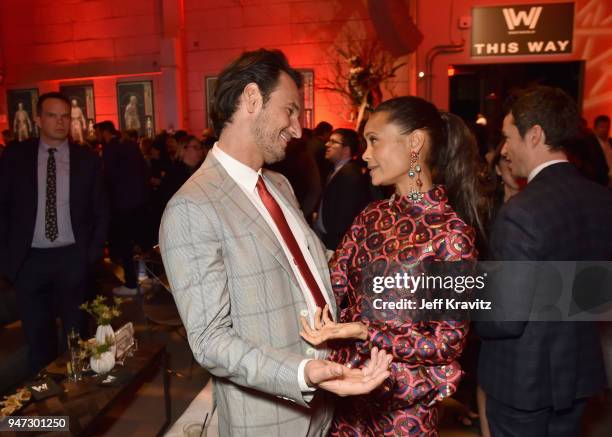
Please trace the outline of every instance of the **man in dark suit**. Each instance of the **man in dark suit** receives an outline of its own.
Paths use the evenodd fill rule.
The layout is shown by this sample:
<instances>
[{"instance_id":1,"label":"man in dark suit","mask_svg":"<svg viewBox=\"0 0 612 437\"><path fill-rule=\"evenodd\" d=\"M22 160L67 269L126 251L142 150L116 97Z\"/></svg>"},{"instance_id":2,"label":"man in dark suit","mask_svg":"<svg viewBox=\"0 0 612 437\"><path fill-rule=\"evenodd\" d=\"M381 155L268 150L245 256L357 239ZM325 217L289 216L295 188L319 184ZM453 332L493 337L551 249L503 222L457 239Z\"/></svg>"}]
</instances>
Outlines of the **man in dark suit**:
<instances>
[{"instance_id":1,"label":"man in dark suit","mask_svg":"<svg viewBox=\"0 0 612 437\"><path fill-rule=\"evenodd\" d=\"M2 131L1 136L2 134L2 139L0 143L0 158L1 158L4 151L6 147L7 147L14 142L14 139L12 134L10 130L6 129Z\"/></svg>"},{"instance_id":2,"label":"man in dark suit","mask_svg":"<svg viewBox=\"0 0 612 437\"><path fill-rule=\"evenodd\" d=\"M513 176L527 178L528 184L501 209L493 227L491 246L494 259L513 261L612 260L612 194L605 188L581 176L575 167L568 162L563 144L577 132L578 116L574 102L559 88L537 87L523 93L511 103L503 124L505 140L502 153L509 161ZM487 396L486 412L493 436L580 436L580 421L587 398L602 391L606 384L600 343L596 326L591 323L514 321L502 323L498 321L480 326L479 332L483 338L478 374L479 381ZM531 275L515 275L513 287L492 304L529 302L538 292L538 286L531 282ZM515 308L505 307L512 312Z\"/></svg>"},{"instance_id":3,"label":"man in dark suit","mask_svg":"<svg viewBox=\"0 0 612 437\"><path fill-rule=\"evenodd\" d=\"M357 161L351 159L358 153L359 145L359 138L356 131L349 129L340 128L333 131L329 139L326 143L326 149L325 158L333 165L333 169L327 180L322 196L315 224L315 229L328 250L335 250L343 236L350 226L355 218L370 201L370 192L368 184L368 177L362 172L362 168Z\"/></svg>"},{"instance_id":4,"label":"man in dark suit","mask_svg":"<svg viewBox=\"0 0 612 437\"><path fill-rule=\"evenodd\" d=\"M594 119L593 131L598 141L607 163L609 171L608 174L609 181L608 186L612 187L612 138L609 137L610 131L610 118L606 115L599 115Z\"/></svg>"},{"instance_id":5,"label":"man in dark suit","mask_svg":"<svg viewBox=\"0 0 612 437\"><path fill-rule=\"evenodd\" d=\"M30 350L30 371L36 372L56 358L58 352L55 322L57 308L63 324L64 336L71 328L82 329L83 313L78 307L84 301L86 279L90 266L102 257L107 228L107 209L102 179L101 164L99 158L87 150L68 143L70 121L70 102L60 93L47 93L39 97L36 121L40 129L40 138L8 147L0 165L0 272L13 282L17 293L23 327Z\"/></svg>"},{"instance_id":6,"label":"man in dark suit","mask_svg":"<svg viewBox=\"0 0 612 437\"><path fill-rule=\"evenodd\" d=\"M328 140L334 127L328 122L322 121L317 124L310 137L306 139L306 151L315 161L318 168L319 175L321 182L321 186L324 186L327 177L333 169L331 163L325 159L325 155L326 149L325 145Z\"/></svg>"},{"instance_id":7,"label":"man in dark suit","mask_svg":"<svg viewBox=\"0 0 612 437\"><path fill-rule=\"evenodd\" d=\"M120 143L113 121L102 121L94 126L99 140L103 145L102 155L104 166L104 177L109 196L111 216L109 240L111 258L121 260L124 272L125 283L113 289L113 293L119 296L132 296L138 294L138 288L137 277L133 259L133 251L135 242L142 243L143 239L139 236L145 220L144 213L146 204L149 198L149 189L147 181L147 165L137 143L127 139Z\"/></svg>"}]
</instances>

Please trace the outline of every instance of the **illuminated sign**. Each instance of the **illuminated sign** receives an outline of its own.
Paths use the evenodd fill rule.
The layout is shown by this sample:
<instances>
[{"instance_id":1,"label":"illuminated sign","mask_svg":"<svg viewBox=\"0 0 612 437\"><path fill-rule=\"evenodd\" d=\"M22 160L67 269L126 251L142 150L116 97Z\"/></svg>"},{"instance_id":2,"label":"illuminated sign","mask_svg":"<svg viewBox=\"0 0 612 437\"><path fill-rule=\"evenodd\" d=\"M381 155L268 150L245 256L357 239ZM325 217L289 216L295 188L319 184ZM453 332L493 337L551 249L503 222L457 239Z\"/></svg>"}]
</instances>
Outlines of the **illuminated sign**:
<instances>
[{"instance_id":1,"label":"illuminated sign","mask_svg":"<svg viewBox=\"0 0 612 437\"><path fill-rule=\"evenodd\" d=\"M474 57L519 55L565 54L572 53L574 7L573 3L531 4L495 7L477 7L472 9L472 31L471 54Z\"/></svg>"}]
</instances>

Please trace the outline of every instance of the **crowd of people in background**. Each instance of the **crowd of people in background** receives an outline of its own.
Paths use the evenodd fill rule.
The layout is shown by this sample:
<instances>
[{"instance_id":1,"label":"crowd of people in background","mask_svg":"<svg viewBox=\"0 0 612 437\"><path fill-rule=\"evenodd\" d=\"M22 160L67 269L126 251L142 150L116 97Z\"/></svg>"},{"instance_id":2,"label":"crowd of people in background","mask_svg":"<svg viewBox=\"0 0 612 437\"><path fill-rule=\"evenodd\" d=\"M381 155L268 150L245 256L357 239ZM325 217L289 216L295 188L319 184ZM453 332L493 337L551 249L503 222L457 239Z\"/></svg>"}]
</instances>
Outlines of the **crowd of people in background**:
<instances>
[{"instance_id":1,"label":"crowd of people in background","mask_svg":"<svg viewBox=\"0 0 612 437\"><path fill-rule=\"evenodd\" d=\"M111 257L119 261L125 270L126 283L115 291L120 295L133 295L137 293L137 285L131 262L132 246L146 252L157 244L157 234L162 214L168 201L201 164L217 140L212 128L205 129L199 137L183 130L159 132L153 139L142 135L136 130L117 131L112 121L103 121L95 124L95 136L84 139L80 145L100 156L104 163L104 174L112 215L108 241ZM289 179L305 217L329 250L334 250L357 214L371 201L388 197L389 191L370 184L365 163L361 158L365 148L365 141L360 132L347 128L335 128L329 123L323 120L314 129L302 128L302 137L294 139L289 143L285 160L267 167L279 172ZM579 134L567 146L570 159L584 176L602 185L612 186L612 140L610 136L610 118L604 114L595 118L591 129L585 119L581 119ZM469 123L477 140L482 167L482 181L496 205L500 205L524 185L524 181L512 179L502 154L499 130L488 129L481 124L482 116L478 123ZM0 159L5 148L19 143L10 129L2 130L0 146Z\"/></svg>"},{"instance_id":2,"label":"crowd of people in background","mask_svg":"<svg viewBox=\"0 0 612 437\"><path fill-rule=\"evenodd\" d=\"M134 179L143 176L140 159L134 152L136 145L146 167L147 210L156 217L149 227L149 246L156 239L154 235L166 203L202 162L217 139L212 128L205 129L199 137L183 130L159 132L154 138L139 135L137 130L117 131L112 121L102 121L95 125L96 138L86 138L80 145L103 157L109 154L104 151L117 150L120 154L115 162L120 165L120 170L110 169L107 174L112 172L120 175L135 174ZM302 138L292 140L289 144L286 159L269 167L283 174L289 179L306 217L313 223L322 220L320 212L322 195L333 176L348 163L349 167L358 166L368 182L366 166L361 158L366 145L359 132L349 128L335 128L329 123L323 120L314 129L302 128ZM568 145L571 160L586 177L603 185L612 186L612 140L610 136L610 119L606 114L595 117L591 128L586 119L581 119L579 135ZM483 166L484 183L494 192L502 187L505 180L499 170L503 165L499 131L466 121L477 139ZM0 157L7 146L18 143L10 129L4 129L0 146ZM387 196L387 192L377 189L370 184L365 197L370 200L382 199ZM321 236L322 229L319 223L315 228ZM354 216L362 208L357 208L349 214ZM354 192L362 194L361 190L351 190L348 197ZM341 137L347 141L338 143L337 137ZM124 146L125 152L116 146ZM330 141L332 134L337 138Z\"/></svg>"},{"instance_id":3,"label":"crowd of people in background","mask_svg":"<svg viewBox=\"0 0 612 437\"><path fill-rule=\"evenodd\" d=\"M202 163L217 140L212 128L205 129L199 137L182 130L160 132L153 138L142 135L136 130L118 131L112 121L102 121L94 125L96 137L88 137L79 144L102 158L105 183L109 200L111 219L108 241L109 253L125 270L125 284L115 289L117 295L128 296L138 294L138 285L133 261L134 249L146 254L157 244L159 224L166 204ZM334 250L358 213L370 202L388 197L390 190L371 185L366 164L361 158L366 147L362 133L348 128L335 128L329 123L323 120L313 129L303 128L301 137L292 139L288 146L285 159L268 167L284 175L290 181L303 213L328 250ZM578 135L566 145L570 159L584 176L604 186L612 186L612 140L610 136L610 118L604 114L594 118L592 129L582 118ZM526 181L512 178L502 153L499 129L482 126L482 115L477 122L469 124L477 141L481 164L482 182L489 196L494 199L495 211L524 185ZM19 143L10 129L2 131L0 159L5 148Z\"/></svg>"}]
</instances>

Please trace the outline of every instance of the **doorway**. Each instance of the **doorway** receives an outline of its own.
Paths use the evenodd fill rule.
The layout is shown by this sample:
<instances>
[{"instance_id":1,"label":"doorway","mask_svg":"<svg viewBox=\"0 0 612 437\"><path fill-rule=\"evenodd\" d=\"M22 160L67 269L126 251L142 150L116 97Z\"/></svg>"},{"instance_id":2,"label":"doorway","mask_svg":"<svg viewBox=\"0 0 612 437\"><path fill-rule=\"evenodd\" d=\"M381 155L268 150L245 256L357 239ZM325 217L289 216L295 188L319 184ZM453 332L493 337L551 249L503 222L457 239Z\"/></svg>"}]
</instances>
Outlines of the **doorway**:
<instances>
[{"instance_id":1,"label":"doorway","mask_svg":"<svg viewBox=\"0 0 612 437\"><path fill-rule=\"evenodd\" d=\"M460 116L471 126L475 123L479 114L483 115L486 122L486 129L490 135L500 129L503 118L503 108L504 102L510 93L515 89L538 84L558 87L564 90L576 100L579 110L582 105L582 95L584 72L584 61L573 61L571 62L556 62L462 65L454 65L454 74L449 79L449 105L450 111Z\"/></svg>"}]
</instances>

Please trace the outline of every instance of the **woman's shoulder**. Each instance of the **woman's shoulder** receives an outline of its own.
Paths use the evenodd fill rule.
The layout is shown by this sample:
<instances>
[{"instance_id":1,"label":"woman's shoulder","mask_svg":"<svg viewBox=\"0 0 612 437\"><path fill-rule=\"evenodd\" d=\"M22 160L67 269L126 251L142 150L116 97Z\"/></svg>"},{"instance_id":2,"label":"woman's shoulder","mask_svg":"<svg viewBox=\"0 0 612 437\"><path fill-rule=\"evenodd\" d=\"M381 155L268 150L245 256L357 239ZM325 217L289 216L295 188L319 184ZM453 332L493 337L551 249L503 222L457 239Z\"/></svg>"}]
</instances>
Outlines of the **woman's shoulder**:
<instances>
[{"instance_id":1,"label":"woman's shoulder","mask_svg":"<svg viewBox=\"0 0 612 437\"><path fill-rule=\"evenodd\" d=\"M464 230L467 232L472 232L474 231L471 225L470 225L462 218L459 215L450 203L446 202L444 206L444 220L447 224L446 229L459 231Z\"/></svg>"},{"instance_id":2,"label":"woman's shoulder","mask_svg":"<svg viewBox=\"0 0 612 437\"><path fill-rule=\"evenodd\" d=\"M389 205L390 199L384 199L380 200L376 200L372 201L364 208L360 214L360 216L363 216L374 211L384 211L388 209Z\"/></svg>"},{"instance_id":3,"label":"woman's shoulder","mask_svg":"<svg viewBox=\"0 0 612 437\"><path fill-rule=\"evenodd\" d=\"M382 200L375 200L370 202L355 218L351 226L352 227L356 225L364 225L367 223L372 223L376 221L381 217L385 216L388 212L389 208L389 199Z\"/></svg>"},{"instance_id":4,"label":"woman's shoulder","mask_svg":"<svg viewBox=\"0 0 612 437\"><path fill-rule=\"evenodd\" d=\"M476 232L474 228L463 220L453 209L447 209L445 216L445 220L443 225L438 227L437 235L434 238L435 241L434 246L437 248L438 256L444 259L451 255L457 256L463 259L470 258L476 255Z\"/></svg>"},{"instance_id":5,"label":"woman's shoulder","mask_svg":"<svg viewBox=\"0 0 612 437\"><path fill-rule=\"evenodd\" d=\"M378 200L370 202L353 220L350 226L347 230L342 241L342 245L349 244L358 243L366 237L369 232L369 228L381 218L385 215L385 209L388 208L388 199L386 200Z\"/></svg>"}]
</instances>

